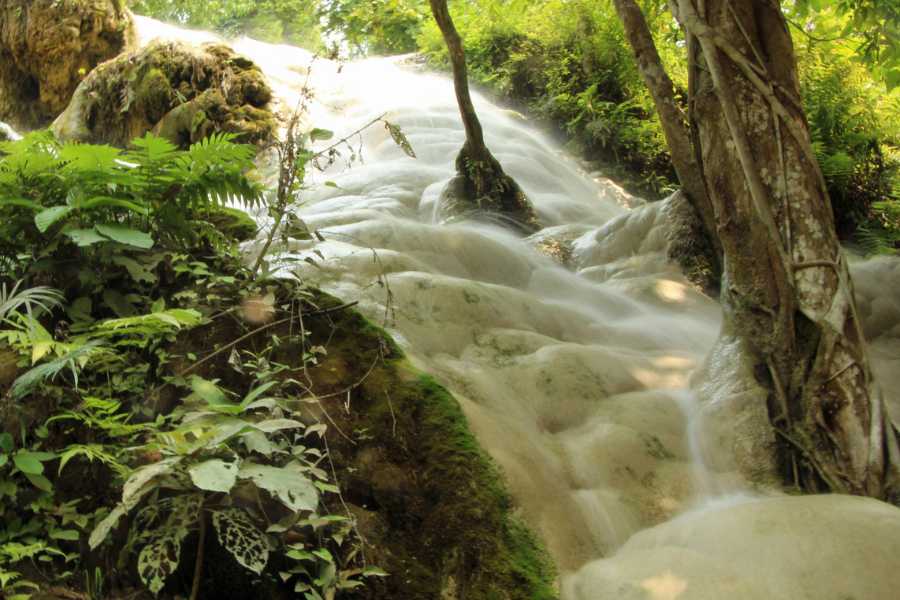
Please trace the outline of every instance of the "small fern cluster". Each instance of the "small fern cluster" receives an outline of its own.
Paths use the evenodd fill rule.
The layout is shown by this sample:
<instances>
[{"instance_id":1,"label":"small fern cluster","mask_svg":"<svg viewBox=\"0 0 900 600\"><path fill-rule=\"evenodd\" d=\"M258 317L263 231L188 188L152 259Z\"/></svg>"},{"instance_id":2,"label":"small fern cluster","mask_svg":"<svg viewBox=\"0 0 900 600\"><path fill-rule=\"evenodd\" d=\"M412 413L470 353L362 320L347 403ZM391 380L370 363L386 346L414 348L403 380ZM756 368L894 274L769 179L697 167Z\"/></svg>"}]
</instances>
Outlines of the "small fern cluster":
<instances>
[{"instance_id":1,"label":"small fern cluster","mask_svg":"<svg viewBox=\"0 0 900 600\"><path fill-rule=\"evenodd\" d=\"M220 237L210 233L215 227L207 226L209 213L230 202L256 207L262 200L262 188L246 175L253 168L254 148L234 143L231 134L215 134L183 151L166 140L149 134L134 141L132 150L124 151L108 146L58 142L47 132L38 132L19 140L0 144L0 254L8 259L0 263L0 276L10 276L24 264L71 259L72 252L88 257L113 248L123 255L149 250L161 242L170 247L195 246L205 233L212 245L222 244ZM22 255L22 249L32 249L31 254Z\"/></svg>"}]
</instances>

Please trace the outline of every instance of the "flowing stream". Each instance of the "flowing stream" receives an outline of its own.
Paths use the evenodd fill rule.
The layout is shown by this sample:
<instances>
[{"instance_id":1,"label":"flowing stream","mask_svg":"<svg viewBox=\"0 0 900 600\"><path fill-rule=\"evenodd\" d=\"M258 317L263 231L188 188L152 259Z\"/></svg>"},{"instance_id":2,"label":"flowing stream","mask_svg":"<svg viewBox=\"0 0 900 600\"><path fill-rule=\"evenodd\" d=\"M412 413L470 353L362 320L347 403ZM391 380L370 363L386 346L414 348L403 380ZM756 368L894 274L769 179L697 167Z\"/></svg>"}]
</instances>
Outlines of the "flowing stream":
<instances>
[{"instance_id":1,"label":"flowing stream","mask_svg":"<svg viewBox=\"0 0 900 600\"><path fill-rule=\"evenodd\" d=\"M359 299L364 314L387 325L417 365L438 378L459 400L479 441L501 467L524 518L541 537L560 569L560 586L564 600L615 599L886 599L900 597L900 510L871 500L836 496L790 497L748 482L731 469L706 467L734 451L732 440L738 421L710 433L689 380L717 340L722 313L718 303L694 291L665 259L664 214L599 177L589 176L520 116L474 96L490 148L528 193L546 229L525 240L495 221L453 219L440 204L440 192L452 175L463 134L450 81L395 59L368 59L342 65L310 56L305 50L242 39L231 44L262 67L286 110L295 106L307 81L315 93L308 123L344 135L383 114L403 129L419 158L408 158L379 123L351 142L363 161L349 168L340 163L313 176L299 215L327 238L314 246L323 256L316 268L301 262L301 274L346 300ZM871 316L878 372L889 379L899 359L900 305L882 289L888 279L900 288L900 267L885 259L856 266L862 306ZM197 42L215 39L212 34L182 30L138 17L141 42L157 37ZM299 259L312 256L310 243L296 240L282 255ZM560 242L571 243L567 268L551 255Z\"/></svg>"}]
</instances>

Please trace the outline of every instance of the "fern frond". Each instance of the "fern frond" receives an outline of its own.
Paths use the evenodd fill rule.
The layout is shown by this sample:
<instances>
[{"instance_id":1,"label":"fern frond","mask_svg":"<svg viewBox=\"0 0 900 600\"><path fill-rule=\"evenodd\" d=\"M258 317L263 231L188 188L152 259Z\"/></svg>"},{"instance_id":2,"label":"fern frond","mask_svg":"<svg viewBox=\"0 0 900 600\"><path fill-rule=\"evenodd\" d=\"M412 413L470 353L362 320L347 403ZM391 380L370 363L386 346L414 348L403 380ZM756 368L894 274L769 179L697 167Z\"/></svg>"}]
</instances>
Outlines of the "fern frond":
<instances>
[{"instance_id":1,"label":"fern frond","mask_svg":"<svg viewBox=\"0 0 900 600\"><path fill-rule=\"evenodd\" d=\"M26 396L39 384L47 380L52 380L68 367L72 371L76 388L78 383L78 373L84 363L102 344L98 341L91 341L59 358L30 369L14 381L9 391L13 400L20 400Z\"/></svg>"},{"instance_id":2,"label":"fern frond","mask_svg":"<svg viewBox=\"0 0 900 600\"><path fill-rule=\"evenodd\" d=\"M5 282L0 287L0 321L5 319L23 306L30 315L33 307L37 307L44 311L49 312L63 303L65 299L62 292L53 288L42 286L24 289L19 289L23 281L17 281L10 290Z\"/></svg>"}]
</instances>

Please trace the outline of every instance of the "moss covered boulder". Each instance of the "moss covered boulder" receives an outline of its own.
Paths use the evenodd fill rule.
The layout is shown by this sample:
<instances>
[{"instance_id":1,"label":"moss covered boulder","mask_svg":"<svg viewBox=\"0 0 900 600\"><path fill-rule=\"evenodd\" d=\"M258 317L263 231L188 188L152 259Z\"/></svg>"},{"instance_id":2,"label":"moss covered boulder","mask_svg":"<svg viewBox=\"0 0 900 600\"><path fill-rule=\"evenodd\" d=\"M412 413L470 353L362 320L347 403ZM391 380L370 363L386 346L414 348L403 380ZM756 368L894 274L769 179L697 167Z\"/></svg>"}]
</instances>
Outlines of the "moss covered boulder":
<instances>
[{"instance_id":1,"label":"moss covered boulder","mask_svg":"<svg viewBox=\"0 0 900 600\"><path fill-rule=\"evenodd\" d=\"M98 67L79 85L69 106L53 125L54 132L63 139L121 146L151 130L184 148L214 132L237 133L241 142L260 143L270 139L276 129L275 115L268 109L273 94L258 66L223 44L208 44L198 47L178 42L155 42L142 49L125 54Z\"/></svg>"},{"instance_id":2,"label":"moss covered boulder","mask_svg":"<svg viewBox=\"0 0 900 600\"><path fill-rule=\"evenodd\" d=\"M444 218L466 217L470 216L485 217L489 220L497 220L526 235L534 233L541 229L540 220L531 202L515 180L505 174L499 162L492 155L486 163L472 159L468 141L456 157L456 165L457 175L448 182L441 194L440 205Z\"/></svg>"},{"instance_id":3,"label":"moss covered boulder","mask_svg":"<svg viewBox=\"0 0 900 600\"><path fill-rule=\"evenodd\" d=\"M20 129L29 129L47 125L65 109L79 83L96 65L117 55L132 44L135 38L132 19L122 0L0 0L0 119Z\"/></svg>"},{"instance_id":4,"label":"moss covered boulder","mask_svg":"<svg viewBox=\"0 0 900 600\"><path fill-rule=\"evenodd\" d=\"M295 368L284 375L303 382L311 398L303 411L308 424L327 423L322 450L328 453L327 467L343 492L325 503L332 514L351 514L367 560L390 574L339 596L353 600L558 600L554 569L539 541L518 517L500 471L477 442L456 399L436 381L413 367L388 334L331 296L310 289L310 308L318 307L302 320L305 342L289 341L298 324L282 323L282 313L273 314L269 329L243 336L233 320L221 319L186 333L171 355L179 357L240 338L242 351L258 352L277 338L282 341L271 360ZM208 561L203 589L213 598L256 598L274 597L251 582L246 571L226 557ZM228 384L239 384L243 376L232 369L225 352L220 359L203 363L193 373ZM311 347L324 348L316 365L303 368L297 361ZM177 371L193 365L188 358L170 365Z\"/></svg>"}]
</instances>

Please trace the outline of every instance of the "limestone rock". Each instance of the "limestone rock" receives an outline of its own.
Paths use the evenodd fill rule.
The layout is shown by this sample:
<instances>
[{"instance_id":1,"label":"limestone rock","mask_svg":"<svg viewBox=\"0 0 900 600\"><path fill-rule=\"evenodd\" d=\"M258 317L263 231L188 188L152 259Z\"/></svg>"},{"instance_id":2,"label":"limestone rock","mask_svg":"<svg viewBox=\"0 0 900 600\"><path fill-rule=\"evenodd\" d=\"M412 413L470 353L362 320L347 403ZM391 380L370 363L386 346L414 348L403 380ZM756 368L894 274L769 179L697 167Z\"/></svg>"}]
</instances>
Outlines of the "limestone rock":
<instances>
[{"instance_id":1,"label":"limestone rock","mask_svg":"<svg viewBox=\"0 0 900 600\"><path fill-rule=\"evenodd\" d=\"M135 36L132 18L121 0L0 0L0 119L22 130L45 126L64 110L80 81L98 64L115 56L134 43Z\"/></svg>"},{"instance_id":2,"label":"limestone rock","mask_svg":"<svg viewBox=\"0 0 900 600\"><path fill-rule=\"evenodd\" d=\"M670 599L687 600L803 600L844 599L889 600L897 597L900 575L896 562L900 546L900 509L871 499L836 495L819 496L787 497L728 502L686 515L633 536L613 557L589 564L567 582L567 597L577 600L612 598L620 600Z\"/></svg>"},{"instance_id":3,"label":"limestone rock","mask_svg":"<svg viewBox=\"0 0 900 600\"><path fill-rule=\"evenodd\" d=\"M125 146L133 139L151 131L183 147L200 140L214 132L237 133L241 142L256 143L269 139L275 133L275 117L268 107L273 94L258 66L223 44L208 44L198 47L178 42L155 42L140 50L122 55L94 70L79 86L69 107L51 127L60 139Z\"/></svg>"},{"instance_id":4,"label":"limestone rock","mask_svg":"<svg viewBox=\"0 0 900 600\"><path fill-rule=\"evenodd\" d=\"M712 473L738 482L735 487L739 489L748 487L777 489L781 480L777 458L777 441L769 420L767 408L767 391L756 382L748 357L749 352L743 341L728 335L722 335L701 366L692 376L692 385L700 403L700 446L699 451L707 467Z\"/></svg>"}]
</instances>

